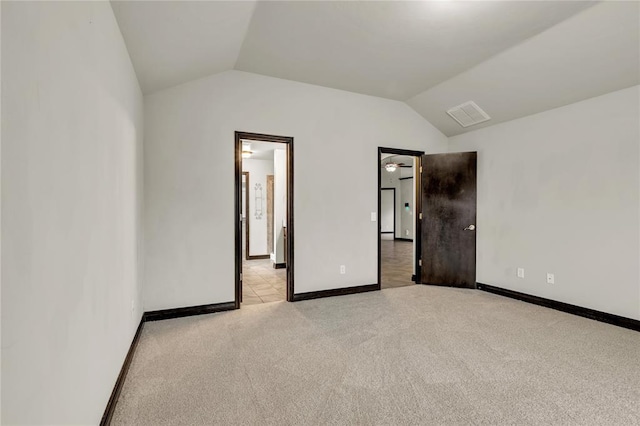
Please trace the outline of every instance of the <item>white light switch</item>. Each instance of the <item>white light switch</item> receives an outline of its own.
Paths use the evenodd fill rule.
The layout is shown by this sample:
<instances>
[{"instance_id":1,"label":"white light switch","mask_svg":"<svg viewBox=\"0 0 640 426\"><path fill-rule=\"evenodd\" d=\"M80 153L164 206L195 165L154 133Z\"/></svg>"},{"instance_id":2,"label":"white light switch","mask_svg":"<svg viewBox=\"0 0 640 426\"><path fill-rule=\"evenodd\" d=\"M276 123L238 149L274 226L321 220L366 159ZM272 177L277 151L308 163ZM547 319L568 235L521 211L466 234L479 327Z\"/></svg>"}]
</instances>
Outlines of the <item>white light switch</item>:
<instances>
[{"instance_id":1,"label":"white light switch","mask_svg":"<svg viewBox=\"0 0 640 426\"><path fill-rule=\"evenodd\" d=\"M522 278L524 278L524 272L525 274L524 268L517 268L517 277Z\"/></svg>"},{"instance_id":2,"label":"white light switch","mask_svg":"<svg viewBox=\"0 0 640 426\"><path fill-rule=\"evenodd\" d=\"M371 221L374 222L377 220L377 213L375 212L371 212Z\"/></svg>"},{"instance_id":3,"label":"white light switch","mask_svg":"<svg viewBox=\"0 0 640 426\"><path fill-rule=\"evenodd\" d=\"M547 283L550 284L554 284L555 282L555 277L553 273L547 273Z\"/></svg>"}]
</instances>

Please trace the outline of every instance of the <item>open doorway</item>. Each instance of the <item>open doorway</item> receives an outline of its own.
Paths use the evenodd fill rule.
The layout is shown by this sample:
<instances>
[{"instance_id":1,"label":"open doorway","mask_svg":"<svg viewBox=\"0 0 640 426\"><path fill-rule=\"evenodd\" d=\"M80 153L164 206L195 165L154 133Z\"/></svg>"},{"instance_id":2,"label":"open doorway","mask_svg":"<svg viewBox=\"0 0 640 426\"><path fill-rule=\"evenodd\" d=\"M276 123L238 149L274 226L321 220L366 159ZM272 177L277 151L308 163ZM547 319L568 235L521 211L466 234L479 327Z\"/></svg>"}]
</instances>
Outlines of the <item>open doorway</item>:
<instances>
[{"instance_id":1,"label":"open doorway","mask_svg":"<svg viewBox=\"0 0 640 426\"><path fill-rule=\"evenodd\" d=\"M236 306L291 300L293 296L293 163L293 138L240 132L236 132L235 142L236 162L235 172L236 192L235 210L237 219L235 224L236 242L235 256L236 270L236 290L235 298Z\"/></svg>"},{"instance_id":2,"label":"open doorway","mask_svg":"<svg viewBox=\"0 0 640 426\"><path fill-rule=\"evenodd\" d=\"M419 207L420 201L419 192L419 175L420 159L424 152L387 148L379 148L378 157L378 215L379 219L378 240L378 281L382 289L407 286L417 283L420 277L419 268L420 238L415 237L420 235Z\"/></svg>"}]
</instances>

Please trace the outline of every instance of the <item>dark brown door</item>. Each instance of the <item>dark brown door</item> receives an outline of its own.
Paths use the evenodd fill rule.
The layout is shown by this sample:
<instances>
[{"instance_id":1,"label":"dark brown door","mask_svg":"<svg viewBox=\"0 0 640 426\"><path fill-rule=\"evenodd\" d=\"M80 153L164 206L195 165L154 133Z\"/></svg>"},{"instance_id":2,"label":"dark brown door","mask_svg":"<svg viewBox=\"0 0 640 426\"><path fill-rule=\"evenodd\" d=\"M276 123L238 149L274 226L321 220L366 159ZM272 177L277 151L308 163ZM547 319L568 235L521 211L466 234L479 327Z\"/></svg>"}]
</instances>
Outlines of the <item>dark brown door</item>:
<instances>
[{"instance_id":1,"label":"dark brown door","mask_svg":"<svg viewBox=\"0 0 640 426\"><path fill-rule=\"evenodd\" d=\"M422 155L422 178L421 182L422 216L421 283L426 284L468 288L476 288L476 187L477 153L474 152Z\"/></svg>"}]
</instances>

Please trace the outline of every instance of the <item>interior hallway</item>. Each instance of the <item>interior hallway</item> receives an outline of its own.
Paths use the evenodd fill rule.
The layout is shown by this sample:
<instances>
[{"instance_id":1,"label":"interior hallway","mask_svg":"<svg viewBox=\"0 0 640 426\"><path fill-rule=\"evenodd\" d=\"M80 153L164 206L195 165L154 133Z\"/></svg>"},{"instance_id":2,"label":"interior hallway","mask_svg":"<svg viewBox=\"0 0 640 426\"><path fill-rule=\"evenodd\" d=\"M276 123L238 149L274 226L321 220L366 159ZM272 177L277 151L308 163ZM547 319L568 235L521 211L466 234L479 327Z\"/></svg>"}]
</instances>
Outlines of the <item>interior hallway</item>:
<instances>
[{"instance_id":1,"label":"interior hallway","mask_svg":"<svg viewBox=\"0 0 640 426\"><path fill-rule=\"evenodd\" d=\"M113 425L225 425L416 424L623 425L640 424L640 333L480 291L416 285L409 287L293 303L274 303L250 306L236 311L146 323L116 408Z\"/></svg>"},{"instance_id":2,"label":"interior hallway","mask_svg":"<svg viewBox=\"0 0 640 426\"><path fill-rule=\"evenodd\" d=\"M415 285L411 278L413 274L413 242L400 240L386 239L381 239L381 288L391 288Z\"/></svg>"},{"instance_id":3,"label":"interior hallway","mask_svg":"<svg viewBox=\"0 0 640 426\"><path fill-rule=\"evenodd\" d=\"M248 305L266 303L286 300L286 269L274 269L270 259L245 260L243 262L243 296L242 305Z\"/></svg>"},{"instance_id":4,"label":"interior hallway","mask_svg":"<svg viewBox=\"0 0 640 426\"><path fill-rule=\"evenodd\" d=\"M264 259L246 260L246 226L243 220L242 227L242 271L243 275L242 292L242 305L252 305L286 300L286 269L274 269L270 259Z\"/></svg>"}]
</instances>

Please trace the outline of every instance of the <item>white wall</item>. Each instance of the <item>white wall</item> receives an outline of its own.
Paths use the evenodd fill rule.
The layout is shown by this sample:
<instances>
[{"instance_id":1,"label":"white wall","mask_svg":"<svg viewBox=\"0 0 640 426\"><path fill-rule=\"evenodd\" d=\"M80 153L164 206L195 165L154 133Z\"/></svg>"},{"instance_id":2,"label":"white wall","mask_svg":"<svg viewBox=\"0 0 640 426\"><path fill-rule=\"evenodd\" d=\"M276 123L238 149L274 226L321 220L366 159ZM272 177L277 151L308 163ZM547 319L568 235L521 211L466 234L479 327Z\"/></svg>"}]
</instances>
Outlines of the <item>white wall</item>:
<instances>
[{"instance_id":1,"label":"white wall","mask_svg":"<svg viewBox=\"0 0 640 426\"><path fill-rule=\"evenodd\" d=\"M393 233L395 226L395 215L396 205L395 194L396 188L381 188L380 201L380 225L381 233Z\"/></svg>"},{"instance_id":2,"label":"white wall","mask_svg":"<svg viewBox=\"0 0 640 426\"><path fill-rule=\"evenodd\" d=\"M141 208L142 95L109 2L2 2L2 390L2 424L98 424L105 408L142 313L137 263Z\"/></svg>"},{"instance_id":3,"label":"white wall","mask_svg":"<svg viewBox=\"0 0 640 426\"><path fill-rule=\"evenodd\" d=\"M477 281L640 320L640 250L639 246L640 222L639 146L640 136L640 89L636 86L563 107L451 138L451 151L478 150L478 256ZM546 284L546 272L555 273L555 285ZM516 267L525 267L525 279L516 278Z\"/></svg>"},{"instance_id":4,"label":"white wall","mask_svg":"<svg viewBox=\"0 0 640 426\"><path fill-rule=\"evenodd\" d=\"M280 264L285 263L285 252L284 233L283 226L287 226L287 166L286 149L276 149L274 152L274 220L273 226L274 226L273 234L274 238L274 259L275 263Z\"/></svg>"},{"instance_id":5,"label":"white wall","mask_svg":"<svg viewBox=\"0 0 640 426\"><path fill-rule=\"evenodd\" d=\"M247 221L249 225L249 255L254 256L269 255L271 251L267 246L267 232L268 228L267 213L267 175L274 175L274 164L272 160L250 159L242 159L243 171L249 172L249 185L247 188L249 195L249 211ZM257 205L255 188L258 183L262 189L262 214L260 218L256 218L256 211Z\"/></svg>"},{"instance_id":6,"label":"white wall","mask_svg":"<svg viewBox=\"0 0 640 426\"><path fill-rule=\"evenodd\" d=\"M415 194L414 179L404 179L399 181L400 190L398 203L400 207L400 228L397 233L400 238L413 239L414 235L415 217L413 213L415 208ZM404 208L406 203L409 203L409 209Z\"/></svg>"},{"instance_id":7,"label":"white wall","mask_svg":"<svg viewBox=\"0 0 640 426\"><path fill-rule=\"evenodd\" d=\"M149 310L230 301L234 298L234 215L233 204L234 130L294 137L295 282L296 293L376 283L377 223L370 221L370 212L377 212L377 146L386 146L435 152L446 150L446 138L404 103L236 71L229 71L145 96L145 232L147 245L145 299ZM339 275L340 264L346 265L347 274Z\"/></svg>"}]
</instances>

